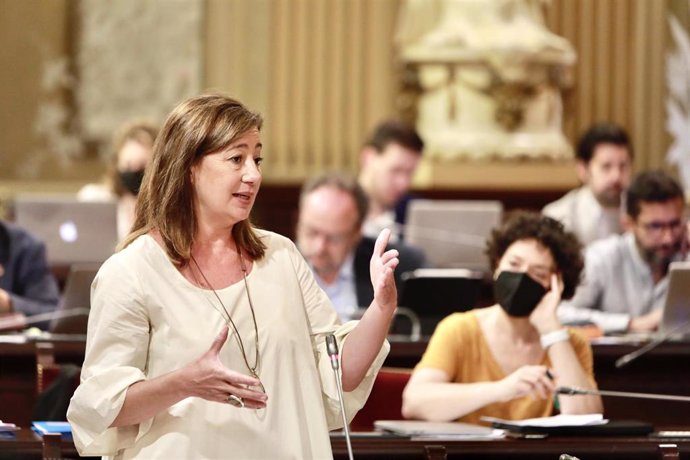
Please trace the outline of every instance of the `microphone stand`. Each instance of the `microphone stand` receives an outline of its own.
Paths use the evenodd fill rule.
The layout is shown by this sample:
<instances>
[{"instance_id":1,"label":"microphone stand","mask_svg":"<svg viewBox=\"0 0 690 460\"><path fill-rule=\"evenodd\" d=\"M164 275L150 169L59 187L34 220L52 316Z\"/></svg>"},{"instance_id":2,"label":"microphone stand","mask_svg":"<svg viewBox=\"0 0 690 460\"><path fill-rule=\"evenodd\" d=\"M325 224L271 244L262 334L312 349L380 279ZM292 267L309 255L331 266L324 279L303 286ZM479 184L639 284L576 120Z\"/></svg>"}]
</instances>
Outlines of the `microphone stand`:
<instances>
[{"instance_id":1,"label":"microphone stand","mask_svg":"<svg viewBox=\"0 0 690 460\"><path fill-rule=\"evenodd\" d=\"M335 375L339 401L344 425L344 430L348 452L349 460L353 460L353 453L344 403L341 378L339 371L339 354L336 340L334 335L332 334L326 336L326 341L327 351L331 361L331 365Z\"/></svg>"},{"instance_id":2,"label":"microphone stand","mask_svg":"<svg viewBox=\"0 0 690 460\"><path fill-rule=\"evenodd\" d=\"M674 401L690 402L690 396L668 395L649 393L628 392L600 390L592 390L573 387L559 387L555 389L555 393L569 396L576 395L589 395L604 396L621 397L645 399L663 400Z\"/></svg>"},{"instance_id":3,"label":"microphone stand","mask_svg":"<svg viewBox=\"0 0 690 460\"><path fill-rule=\"evenodd\" d=\"M625 355L616 360L615 365L616 368L621 368L665 342L675 334L684 330L690 325L690 321L686 321L673 328L669 331L659 336L641 348Z\"/></svg>"}]
</instances>

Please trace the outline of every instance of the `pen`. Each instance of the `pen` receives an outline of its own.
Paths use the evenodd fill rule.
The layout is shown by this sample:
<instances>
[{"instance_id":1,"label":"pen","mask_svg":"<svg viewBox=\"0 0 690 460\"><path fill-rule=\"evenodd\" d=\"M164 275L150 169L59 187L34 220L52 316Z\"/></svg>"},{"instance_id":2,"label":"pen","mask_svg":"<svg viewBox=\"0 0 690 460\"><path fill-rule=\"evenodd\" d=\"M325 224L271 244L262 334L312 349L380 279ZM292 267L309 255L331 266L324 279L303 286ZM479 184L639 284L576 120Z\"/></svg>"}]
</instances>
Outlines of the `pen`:
<instances>
[{"instance_id":1,"label":"pen","mask_svg":"<svg viewBox=\"0 0 690 460\"><path fill-rule=\"evenodd\" d=\"M554 379L554 378L552 374L548 368L546 371L546 375L549 380L553 381Z\"/></svg>"}]
</instances>

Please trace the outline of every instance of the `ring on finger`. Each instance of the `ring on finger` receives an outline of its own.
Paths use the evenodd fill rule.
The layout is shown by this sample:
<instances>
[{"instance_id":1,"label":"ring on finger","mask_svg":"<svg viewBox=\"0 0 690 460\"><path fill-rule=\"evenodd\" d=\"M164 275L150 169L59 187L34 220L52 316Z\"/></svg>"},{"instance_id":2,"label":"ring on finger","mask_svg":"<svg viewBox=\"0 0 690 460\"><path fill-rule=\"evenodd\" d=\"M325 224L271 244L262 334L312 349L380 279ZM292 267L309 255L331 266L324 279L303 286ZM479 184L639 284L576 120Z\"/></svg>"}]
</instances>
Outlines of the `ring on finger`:
<instances>
[{"instance_id":1,"label":"ring on finger","mask_svg":"<svg viewBox=\"0 0 690 460\"><path fill-rule=\"evenodd\" d=\"M227 403L235 407L240 408L244 408L245 404L242 398L237 396L233 394L229 394L227 398Z\"/></svg>"}]
</instances>

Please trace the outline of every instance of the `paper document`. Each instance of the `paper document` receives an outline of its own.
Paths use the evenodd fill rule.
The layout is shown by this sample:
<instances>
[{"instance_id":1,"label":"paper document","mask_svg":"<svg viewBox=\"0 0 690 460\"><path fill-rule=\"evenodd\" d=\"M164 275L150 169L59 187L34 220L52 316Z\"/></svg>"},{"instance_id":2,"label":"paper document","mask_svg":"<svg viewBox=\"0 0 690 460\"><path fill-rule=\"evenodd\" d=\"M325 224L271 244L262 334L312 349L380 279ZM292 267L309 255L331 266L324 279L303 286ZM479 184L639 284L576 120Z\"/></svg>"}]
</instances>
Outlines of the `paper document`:
<instances>
[{"instance_id":1,"label":"paper document","mask_svg":"<svg viewBox=\"0 0 690 460\"><path fill-rule=\"evenodd\" d=\"M571 415L561 414L556 416L535 418L520 420L509 420L492 417L482 416L481 419L488 422L497 423L503 425L509 425L517 427L560 427L583 426L602 425L608 423L608 420L603 418L603 414L593 414Z\"/></svg>"},{"instance_id":2,"label":"paper document","mask_svg":"<svg viewBox=\"0 0 690 460\"><path fill-rule=\"evenodd\" d=\"M386 431L405 436L411 436L428 438L461 439L496 439L504 436L503 430L498 430L493 428L464 423L454 422L431 422L408 420L378 420L374 422L375 428Z\"/></svg>"},{"instance_id":3,"label":"paper document","mask_svg":"<svg viewBox=\"0 0 690 460\"><path fill-rule=\"evenodd\" d=\"M19 430L19 427L12 423L5 423L1 421L0 422L0 432L13 432Z\"/></svg>"}]
</instances>

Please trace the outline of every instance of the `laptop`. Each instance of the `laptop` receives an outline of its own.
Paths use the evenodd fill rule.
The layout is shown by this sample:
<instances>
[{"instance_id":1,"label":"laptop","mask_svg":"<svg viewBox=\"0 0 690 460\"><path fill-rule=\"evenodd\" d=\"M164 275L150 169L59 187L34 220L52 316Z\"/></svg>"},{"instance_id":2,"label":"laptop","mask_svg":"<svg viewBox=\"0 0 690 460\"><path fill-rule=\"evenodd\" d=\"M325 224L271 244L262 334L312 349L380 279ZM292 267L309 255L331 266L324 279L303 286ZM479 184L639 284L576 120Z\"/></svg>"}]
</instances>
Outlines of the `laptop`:
<instances>
[{"instance_id":1,"label":"laptop","mask_svg":"<svg viewBox=\"0 0 690 460\"><path fill-rule=\"evenodd\" d=\"M404 230L404 238L407 243L420 247L426 254L431 266L441 268L462 268L489 271L489 263L484 252L486 241L492 229L500 225L503 214L503 208L500 201L469 200L426 200L414 199L408 205L406 223Z\"/></svg>"},{"instance_id":2,"label":"laptop","mask_svg":"<svg viewBox=\"0 0 690 460\"><path fill-rule=\"evenodd\" d=\"M71 266L66 282L59 307L56 311L56 318L51 321L49 328L49 332L56 334L86 334L90 301L91 286L101 264L76 264Z\"/></svg>"},{"instance_id":3,"label":"laptop","mask_svg":"<svg viewBox=\"0 0 690 460\"><path fill-rule=\"evenodd\" d=\"M690 336L690 261L671 262L669 273L668 289L661 320L659 332L663 334L670 334L679 338Z\"/></svg>"},{"instance_id":4,"label":"laptop","mask_svg":"<svg viewBox=\"0 0 690 460\"><path fill-rule=\"evenodd\" d=\"M15 199L15 222L44 242L46 246L49 265L68 265L76 263L86 263L103 262L112 254L118 242L116 214L116 202L80 202L72 195L22 195Z\"/></svg>"},{"instance_id":5,"label":"laptop","mask_svg":"<svg viewBox=\"0 0 690 460\"><path fill-rule=\"evenodd\" d=\"M430 335L439 321L452 313L471 310L477 306L483 285L484 276L482 272L465 269L436 269L424 268L404 273L401 277L402 281L400 292L399 306L412 310L420 319L422 335Z\"/></svg>"}]
</instances>

